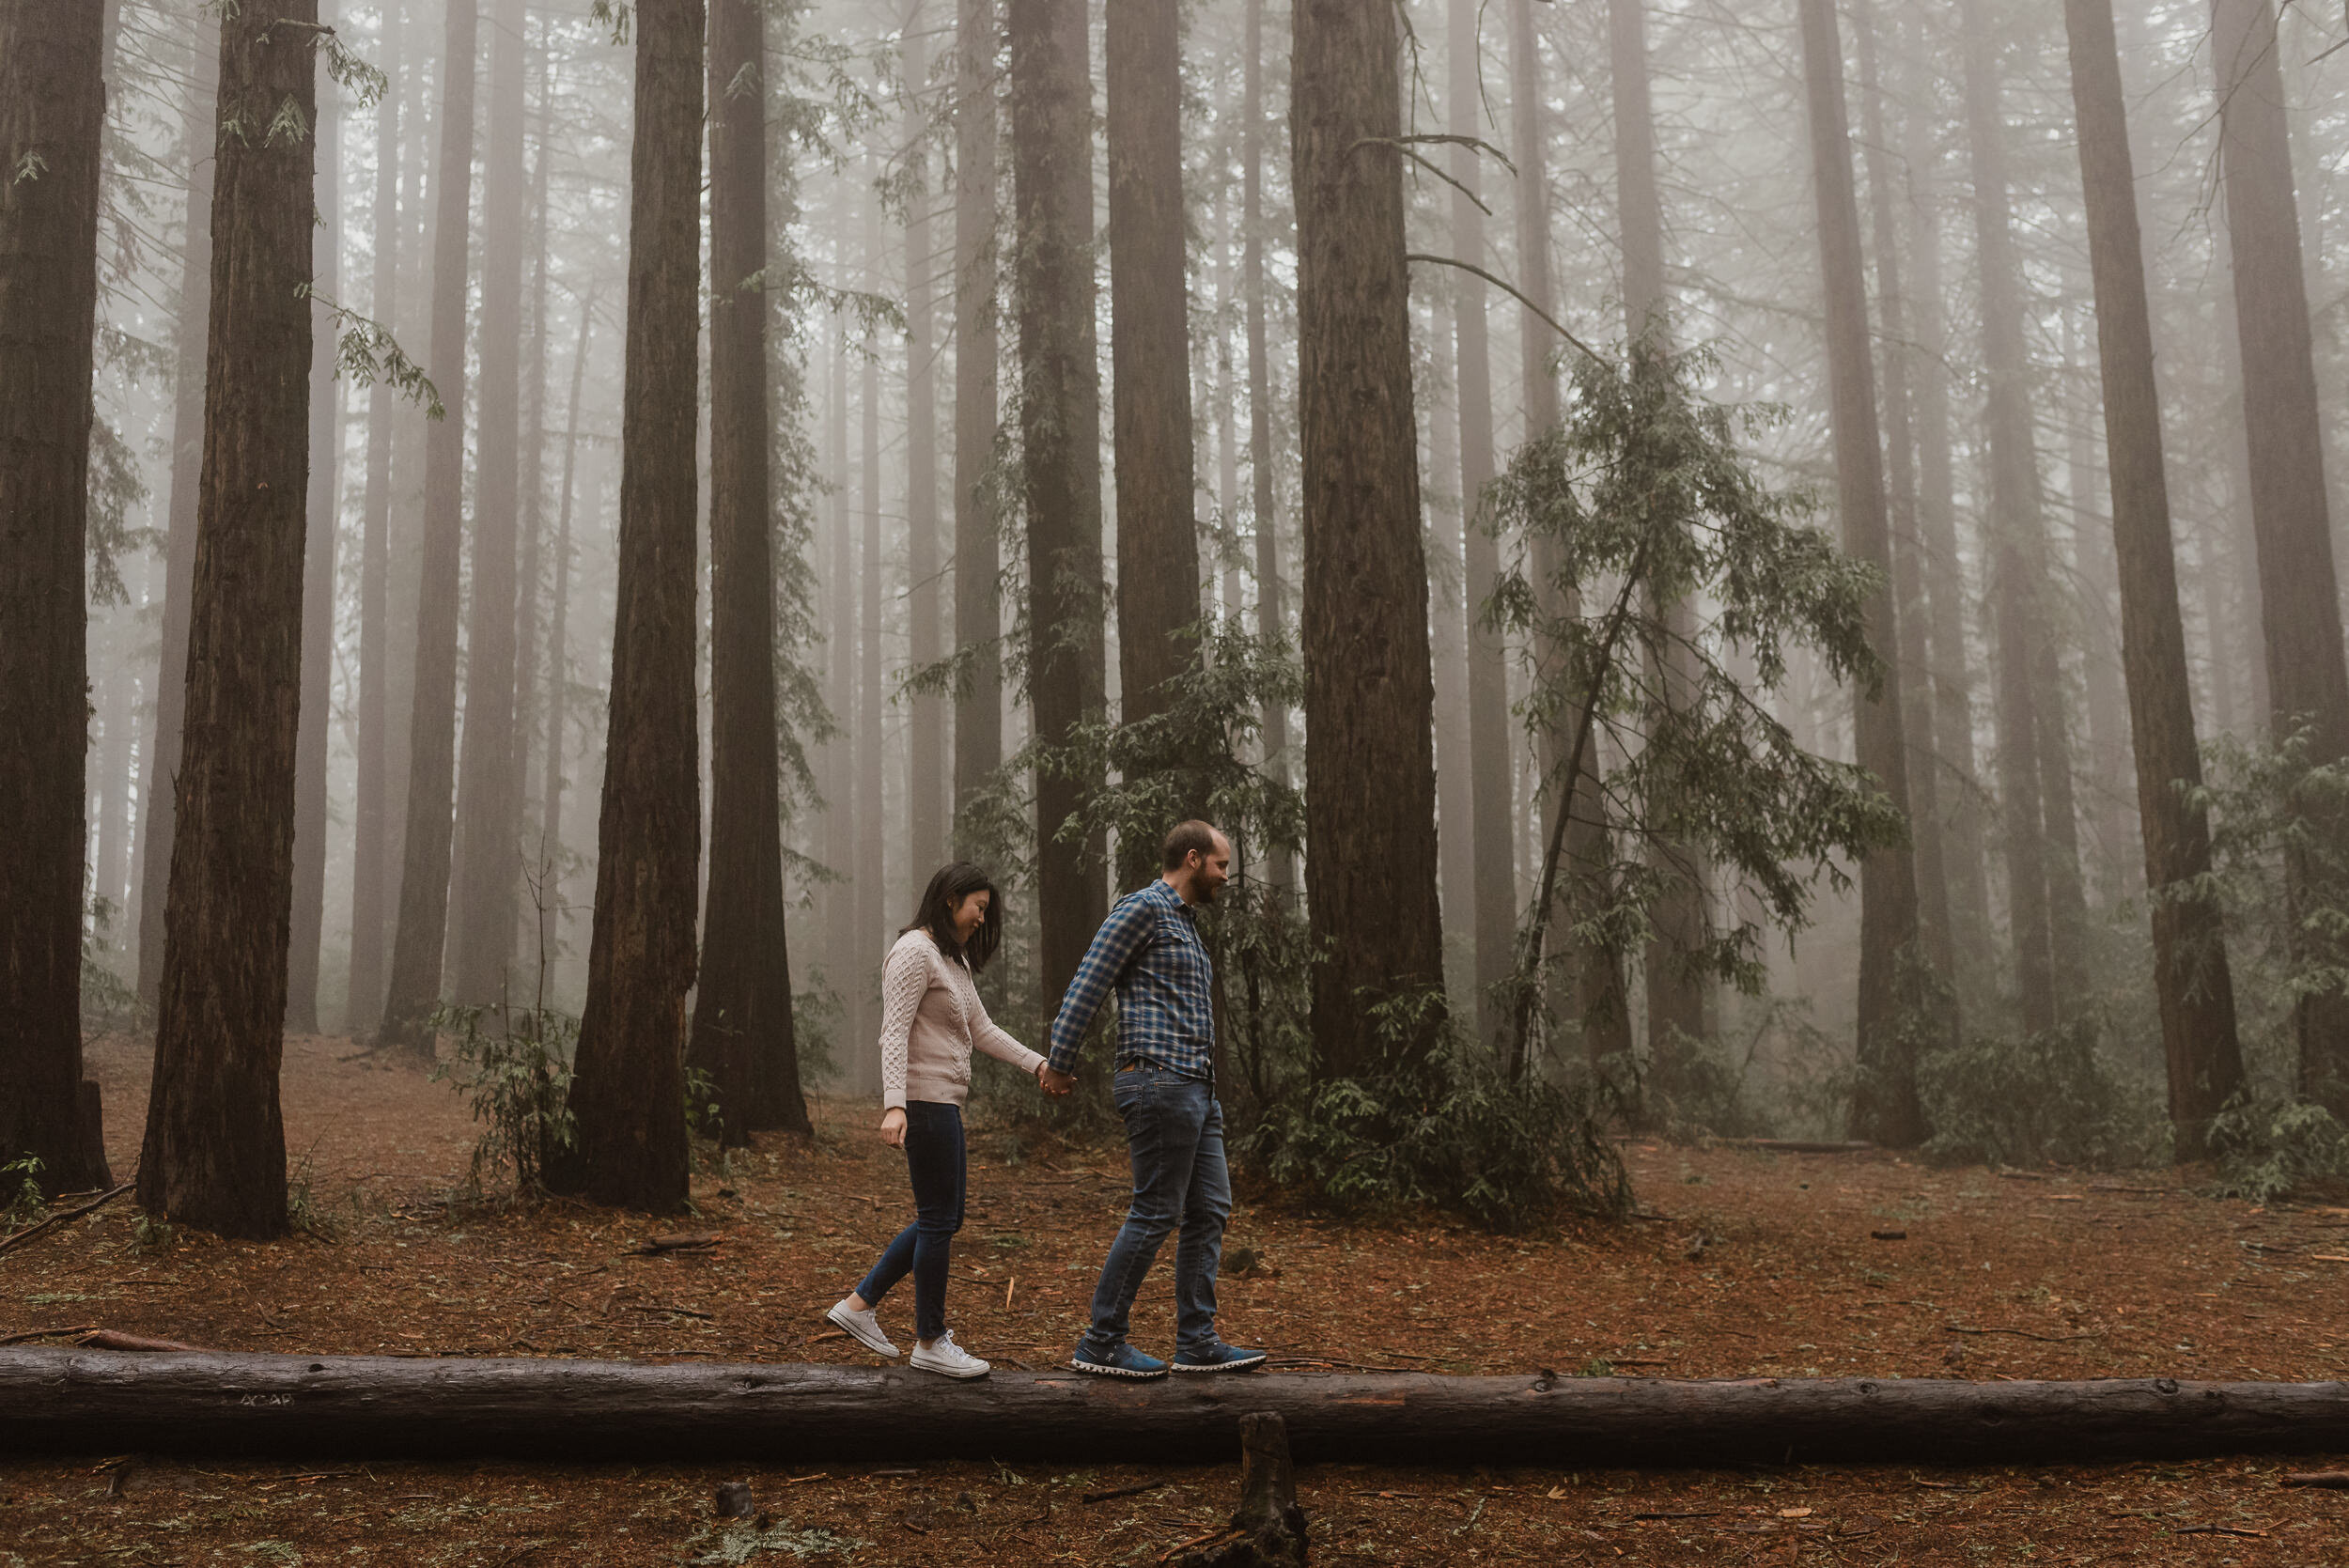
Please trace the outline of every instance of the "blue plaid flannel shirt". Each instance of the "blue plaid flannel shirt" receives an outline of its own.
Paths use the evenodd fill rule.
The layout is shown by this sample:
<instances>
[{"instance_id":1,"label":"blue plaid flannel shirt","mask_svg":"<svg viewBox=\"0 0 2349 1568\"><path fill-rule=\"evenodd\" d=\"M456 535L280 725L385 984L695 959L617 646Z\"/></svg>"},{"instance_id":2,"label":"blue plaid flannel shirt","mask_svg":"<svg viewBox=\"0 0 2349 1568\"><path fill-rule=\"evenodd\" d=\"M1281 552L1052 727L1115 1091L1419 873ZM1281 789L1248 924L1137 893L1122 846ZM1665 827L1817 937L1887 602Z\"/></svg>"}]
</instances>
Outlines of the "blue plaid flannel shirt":
<instances>
[{"instance_id":1,"label":"blue plaid flannel shirt","mask_svg":"<svg viewBox=\"0 0 2349 1568\"><path fill-rule=\"evenodd\" d=\"M1164 879L1156 879L1120 900L1098 930L1066 991L1050 1031L1050 1065L1056 1071L1072 1075L1087 1030L1113 988L1118 999L1118 1061L1137 1060L1187 1078L1210 1079L1214 1032L1211 960L1189 907Z\"/></svg>"}]
</instances>

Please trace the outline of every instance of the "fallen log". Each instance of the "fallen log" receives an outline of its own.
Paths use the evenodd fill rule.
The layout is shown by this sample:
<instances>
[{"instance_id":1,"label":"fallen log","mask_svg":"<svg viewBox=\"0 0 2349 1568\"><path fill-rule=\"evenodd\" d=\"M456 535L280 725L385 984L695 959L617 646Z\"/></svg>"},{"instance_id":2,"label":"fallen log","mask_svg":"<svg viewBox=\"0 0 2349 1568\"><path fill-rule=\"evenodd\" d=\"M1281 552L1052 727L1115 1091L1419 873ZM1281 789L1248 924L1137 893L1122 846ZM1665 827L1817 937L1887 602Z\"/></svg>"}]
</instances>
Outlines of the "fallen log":
<instances>
[{"instance_id":1,"label":"fallen log","mask_svg":"<svg viewBox=\"0 0 2349 1568\"><path fill-rule=\"evenodd\" d=\"M160 1452L568 1458L726 1457L783 1461L1016 1456L1112 1462L1221 1462L1242 1413L1279 1414L1299 1460L1657 1466L1843 1460L1938 1461L2169 1457L2227 1453L2349 1451L2349 1383L2183 1383L2165 1378L2073 1382L1831 1379L1695 1382L1643 1378L1251 1374L1138 1384L1047 1371L955 1384L909 1370L803 1364L652 1364L554 1358L444 1358L113 1352L40 1347L0 1350L0 1452Z\"/></svg>"}]
</instances>

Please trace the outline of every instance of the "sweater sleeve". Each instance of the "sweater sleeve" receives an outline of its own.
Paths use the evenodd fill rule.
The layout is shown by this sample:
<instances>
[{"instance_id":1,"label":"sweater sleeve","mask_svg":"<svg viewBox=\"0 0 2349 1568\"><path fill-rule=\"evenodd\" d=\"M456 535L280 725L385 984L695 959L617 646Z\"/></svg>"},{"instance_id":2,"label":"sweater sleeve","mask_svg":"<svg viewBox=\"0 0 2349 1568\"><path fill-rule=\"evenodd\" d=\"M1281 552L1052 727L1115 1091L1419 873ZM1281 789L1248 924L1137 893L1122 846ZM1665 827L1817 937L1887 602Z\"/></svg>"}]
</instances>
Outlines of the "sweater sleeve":
<instances>
[{"instance_id":1,"label":"sweater sleeve","mask_svg":"<svg viewBox=\"0 0 2349 1568\"><path fill-rule=\"evenodd\" d=\"M1044 1058L1022 1045L1006 1031L992 1023L973 981L969 986L969 993L976 1011L975 1025L971 1032L975 1048L1032 1075Z\"/></svg>"},{"instance_id":2,"label":"sweater sleeve","mask_svg":"<svg viewBox=\"0 0 2349 1568\"><path fill-rule=\"evenodd\" d=\"M883 1011L879 1035L883 1108L903 1108L907 1102L910 1033L931 979L927 958L918 943L901 940L889 954L882 976Z\"/></svg>"}]
</instances>

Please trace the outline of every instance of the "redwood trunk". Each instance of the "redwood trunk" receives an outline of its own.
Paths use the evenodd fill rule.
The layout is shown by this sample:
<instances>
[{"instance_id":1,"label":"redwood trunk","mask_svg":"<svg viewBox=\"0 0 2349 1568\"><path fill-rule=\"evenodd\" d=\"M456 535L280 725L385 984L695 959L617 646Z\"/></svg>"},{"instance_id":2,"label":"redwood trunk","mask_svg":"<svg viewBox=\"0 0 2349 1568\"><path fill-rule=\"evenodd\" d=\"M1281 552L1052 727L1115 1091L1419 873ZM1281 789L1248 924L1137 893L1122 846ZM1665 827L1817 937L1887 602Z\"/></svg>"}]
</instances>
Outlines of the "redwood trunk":
<instances>
[{"instance_id":1,"label":"redwood trunk","mask_svg":"<svg viewBox=\"0 0 2349 1568\"><path fill-rule=\"evenodd\" d=\"M935 261L931 252L931 186L926 126L920 111L909 111L909 158L921 178L911 190L905 237L907 320L908 476L908 648L914 670L931 669L943 653L945 629L940 582L937 451ZM908 695L908 880L917 889L948 849L945 703L937 696L918 693ZM919 9L910 16L904 66L909 83L926 93L929 73L926 39L911 27Z\"/></svg>"},{"instance_id":2,"label":"redwood trunk","mask_svg":"<svg viewBox=\"0 0 2349 1568\"><path fill-rule=\"evenodd\" d=\"M1397 20L1392 9L1343 0L1298 0L1293 11L1291 125L1299 236L1299 415L1304 507L1303 651L1310 757L1306 786L1308 915L1315 941L1328 944L1313 973L1311 1025L1317 1067L1326 1079L1359 1076L1409 1061L1433 1044L1434 1008L1415 1026L1383 1036L1371 1009L1388 1000L1412 1001L1442 984L1432 743L1432 685L1413 409L1401 163Z\"/></svg>"},{"instance_id":3,"label":"redwood trunk","mask_svg":"<svg viewBox=\"0 0 2349 1568\"><path fill-rule=\"evenodd\" d=\"M2345 665L2300 239L2290 162L2274 10L2267 0L2214 0L2212 49L2218 71L2222 169L2232 251L2267 680L2276 731L2308 724L2310 763L2328 764L2349 759L2349 665ZM2295 1008L2300 1090L2340 1116L2349 1114L2349 996L2330 988L2303 996ZM2298 964L2336 968L2343 962L2340 945L2299 933ZM2349 839L2349 814L2321 806L2314 827L2336 849ZM2309 896L2311 870L2294 855L2286 867L2295 913Z\"/></svg>"},{"instance_id":4,"label":"redwood trunk","mask_svg":"<svg viewBox=\"0 0 2349 1568\"><path fill-rule=\"evenodd\" d=\"M1256 633L1261 637L1284 636L1286 625L1275 493L1264 251L1265 216L1262 191L1265 133L1263 37L1263 0L1247 0L1244 39L1242 130L1243 235L1241 265L1247 320L1252 527L1256 578ZM1264 767L1275 781L1285 784L1293 774L1288 751L1288 710L1284 704L1267 704L1261 718ZM1292 853L1280 849L1267 859L1267 880L1275 891L1295 889L1298 872Z\"/></svg>"},{"instance_id":5,"label":"redwood trunk","mask_svg":"<svg viewBox=\"0 0 2349 1568\"><path fill-rule=\"evenodd\" d=\"M998 416L996 6L994 0L959 0L956 85L954 572L954 626L957 650L969 662L969 677L955 708L955 842L959 854L973 851L963 818L1002 762L1001 620L997 594L1000 556L995 513L988 492Z\"/></svg>"},{"instance_id":6,"label":"redwood trunk","mask_svg":"<svg viewBox=\"0 0 2349 1568\"><path fill-rule=\"evenodd\" d=\"M301 722L297 739L293 877L285 1028L291 1033L315 1033L319 1031L318 987L323 928L328 819L328 742L334 722L332 702L339 518L341 423L334 323L323 304L314 303L309 425L308 522L302 627ZM340 299L341 198L339 104L332 84L321 85L317 134L319 223L313 236L314 287L328 300ZM334 25L335 0L318 0L321 24Z\"/></svg>"},{"instance_id":7,"label":"redwood trunk","mask_svg":"<svg viewBox=\"0 0 2349 1568\"><path fill-rule=\"evenodd\" d=\"M1100 718L1105 701L1100 490L1088 23L1084 0L1008 0L1011 133L1018 237L1014 283L1020 371L1031 640L1028 683L1035 739L1047 748L1065 745L1077 724ZM1045 766L1035 781L1038 840L1036 868L1044 1013L1051 1016L1106 910L1106 891L1098 840L1066 840L1061 827L1084 802L1094 781Z\"/></svg>"},{"instance_id":8,"label":"redwood trunk","mask_svg":"<svg viewBox=\"0 0 2349 1568\"><path fill-rule=\"evenodd\" d=\"M311 272L315 147L309 135L264 136L251 132L289 105L315 125L315 0L250 0L222 20L205 426L186 708L154 1066L136 1197L148 1213L230 1236L272 1237L287 1229L285 1150L278 1091L291 893L295 751L299 716L312 320L301 289Z\"/></svg>"},{"instance_id":9,"label":"redwood trunk","mask_svg":"<svg viewBox=\"0 0 2349 1568\"><path fill-rule=\"evenodd\" d=\"M401 874L391 970L380 1038L412 1054L429 1059L436 1044L429 1019L441 1001L453 820L458 622L462 536L468 232L472 180L475 56L479 0L447 0L436 192L428 366L447 415L427 427L420 572Z\"/></svg>"},{"instance_id":10,"label":"redwood trunk","mask_svg":"<svg viewBox=\"0 0 2349 1568\"><path fill-rule=\"evenodd\" d=\"M160 672L155 690L156 718L148 752L141 800L137 955L139 995L151 1005L159 996L164 944L164 920L185 707L189 604L193 587L198 491L202 458L207 325L210 287L210 225L215 163L204 150L212 139L216 112L219 34L215 10L200 8L188 62L182 139L193 159L183 219L181 282L175 322L176 354Z\"/></svg>"},{"instance_id":11,"label":"redwood trunk","mask_svg":"<svg viewBox=\"0 0 2349 1568\"><path fill-rule=\"evenodd\" d=\"M1838 509L1845 551L1886 574L1866 606L1872 643L1886 665L1879 689L1855 692L1856 757L1897 809L1907 811L1906 759L1898 675L1897 628L1890 583L1890 545L1860 237L1837 23L1831 0L1801 0L1801 24L1822 265ZM1858 1070L1851 1118L1852 1135L1895 1147L1911 1147L1926 1136L1917 1089L1913 1037L1902 1028L1906 999L1899 970L1917 933L1917 898L1911 848L1906 844L1871 849L1860 862L1861 924L1857 1029Z\"/></svg>"},{"instance_id":12,"label":"redwood trunk","mask_svg":"<svg viewBox=\"0 0 2349 1568\"><path fill-rule=\"evenodd\" d=\"M2066 0L2065 11L2092 272L2121 596L2123 652L2155 947L2155 983L2161 1021L2176 1156L2181 1161L2203 1157L2209 1121L2243 1085L2244 1073L2220 913L2214 902L2186 892L2211 868L2206 815L2186 797L2201 781L2170 530L2159 404L2130 146L2110 0Z\"/></svg>"},{"instance_id":13,"label":"redwood trunk","mask_svg":"<svg viewBox=\"0 0 2349 1568\"><path fill-rule=\"evenodd\" d=\"M2349 1413L2349 1384L2186 1383L2166 1378L1977 1383L1945 1379L1781 1379L1692 1382L1654 1378L1293 1374L1250 1379L1183 1378L1141 1388L1060 1373L998 1373L970 1383L912 1382L898 1369L831 1366L148 1353L0 1349L0 1451L28 1453L162 1452L552 1459L754 1459L799 1463L956 1458L1139 1463L1221 1463L1244 1415L1279 1415L1299 1462L1422 1463L1433 1452L1522 1465L1681 1467L1848 1462L2021 1462L2334 1451Z\"/></svg>"},{"instance_id":14,"label":"redwood trunk","mask_svg":"<svg viewBox=\"0 0 2349 1568\"><path fill-rule=\"evenodd\" d=\"M697 371L704 11L699 0L639 0L635 11L635 79L616 610L587 993L570 1095L577 1143L552 1173L561 1188L603 1203L664 1213L683 1208L689 1193L688 1141L683 1104L684 1000L695 974L694 922L700 845L696 674Z\"/></svg>"},{"instance_id":15,"label":"redwood trunk","mask_svg":"<svg viewBox=\"0 0 2349 1568\"><path fill-rule=\"evenodd\" d=\"M84 1084L80 1020L86 728L86 533L98 277L96 256L104 105L104 13L99 0L7 0L0 4L0 337L8 369L0 378L0 1164L29 1154L40 1160L39 1185L50 1192L109 1185L93 1090Z\"/></svg>"},{"instance_id":16,"label":"redwood trunk","mask_svg":"<svg viewBox=\"0 0 2349 1568\"><path fill-rule=\"evenodd\" d=\"M769 495L768 296L759 281L767 248L767 158L764 107L764 13L758 0L716 0L710 15L708 83L712 294L710 328L711 794L709 863L690 1059L712 1075L722 1110L721 1139L731 1146L746 1146L754 1127L811 1132L796 1055L783 886L774 644L774 580Z\"/></svg>"},{"instance_id":17,"label":"redwood trunk","mask_svg":"<svg viewBox=\"0 0 2349 1568\"><path fill-rule=\"evenodd\" d=\"M1464 632L1466 650L1473 966L1479 1034L1496 1051L1508 1036L1512 1010L1494 989L1507 979L1516 960L1517 896L1510 839L1514 811L1505 650L1502 636L1485 622L1484 611L1500 577L1500 549L1481 503L1495 468L1489 334L1485 285L1468 273L1455 282L1455 366L1459 403ZM1449 0L1450 132L1456 136L1484 136L1476 0ZM1486 267L1485 214L1470 193L1480 193L1482 152L1457 145L1451 149L1451 225L1455 253L1461 259Z\"/></svg>"},{"instance_id":18,"label":"redwood trunk","mask_svg":"<svg viewBox=\"0 0 2349 1568\"><path fill-rule=\"evenodd\" d=\"M1105 39L1114 465L1122 722L1131 723L1161 713L1171 699L1165 688L1197 661L1197 644L1184 631L1200 618L1200 567L1193 500L1195 478L1189 365L1181 131L1181 70L1177 0L1121 0L1106 8ZM1146 877L1154 846L1144 846L1136 864Z\"/></svg>"},{"instance_id":19,"label":"redwood trunk","mask_svg":"<svg viewBox=\"0 0 2349 1568\"><path fill-rule=\"evenodd\" d=\"M516 711L521 309L526 209L526 9L523 0L491 0L487 138L484 164L482 271L474 522L465 653L464 719L458 779L455 844L448 882L447 990L459 1004L487 1005L506 999L514 946L515 897L521 867Z\"/></svg>"},{"instance_id":20,"label":"redwood trunk","mask_svg":"<svg viewBox=\"0 0 2349 1568\"><path fill-rule=\"evenodd\" d=\"M380 1016L383 998L389 855L387 801L390 523L394 416L400 403L393 389L380 383L369 389L366 481L363 500L359 607L359 651L350 950L345 1029L355 1035ZM399 70L403 28L400 7L387 7L382 14L380 65L394 86L379 106L370 311L380 322L397 320L397 265L405 225L397 204L401 160Z\"/></svg>"}]
</instances>

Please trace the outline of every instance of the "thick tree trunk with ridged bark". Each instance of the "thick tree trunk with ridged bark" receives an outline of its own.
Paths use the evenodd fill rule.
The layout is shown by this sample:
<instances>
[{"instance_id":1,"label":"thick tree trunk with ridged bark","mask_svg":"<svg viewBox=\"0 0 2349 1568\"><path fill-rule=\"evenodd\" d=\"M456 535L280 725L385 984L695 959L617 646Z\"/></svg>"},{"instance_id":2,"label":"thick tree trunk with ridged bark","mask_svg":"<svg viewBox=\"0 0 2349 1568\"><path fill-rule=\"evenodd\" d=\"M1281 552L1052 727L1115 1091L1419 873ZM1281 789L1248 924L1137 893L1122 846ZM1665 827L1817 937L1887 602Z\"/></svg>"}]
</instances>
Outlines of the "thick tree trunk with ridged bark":
<instances>
[{"instance_id":1,"label":"thick tree trunk with ridged bark","mask_svg":"<svg viewBox=\"0 0 2349 1568\"><path fill-rule=\"evenodd\" d=\"M85 561L104 84L104 14L99 0L0 0L0 355L8 368L0 378L0 1164L29 1155L40 1160L39 1186L52 1192L108 1184L94 1087L83 1079L80 1013L86 732Z\"/></svg>"},{"instance_id":2,"label":"thick tree trunk with ridged bark","mask_svg":"<svg viewBox=\"0 0 2349 1568\"><path fill-rule=\"evenodd\" d=\"M1845 551L1886 574L1866 606L1871 643L1886 665L1879 689L1855 692L1856 758L1898 810L1907 811L1906 755L1899 686L1896 623L1890 583L1890 546L1859 225L1843 79L1843 59L1832 0L1801 0L1800 15L1826 316L1838 511ZM1851 1116L1853 1135L1895 1147L1911 1147L1925 1137L1911 1036L1901 1026L1908 997L1899 970L1917 934L1917 905L1912 853L1906 843L1872 849L1860 862L1861 924L1857 1030L1858 1073Z\"/></svg>"},{"instance_id":3,"label":"thick tree trunk with ridged bark","mask_svg":"<svg viewBox=\"0 0 2349 1568\"><path fill-rule=\"evenodd\" d=\"M2214 0L2212 49L2217 70L2221 156L2233 277L2267 679L2275 728L2307 724L2311 763L2336 763L2349 757L2349 665L2345 665L2297 208L2293 184L2274 10L2269 0ZM2349 1115L2349 996L2328 989L2301 997L2295 1009L2300 1090L2340 1115ZM2297 963L2340 967L2343 953L2303 933ZM2349 815L2331 810L2313 827L2337 847L2349 841ZM2287 878L2296 908L2311 876L2296 855L2287 860Z\"/></svg>"},{"instance_id":4,"label":"thick tree trunk with ridged bark","mask_svg":"<svg viewBox=\"0 0 2349 1568\"><path fill-rule=\"evenodd\" d=\"M1092 111L1087 15L1084 0L1008 0L1011 134L1018 235L1014 286L1022 390L1020 399L1028 547L1031 643L1028 684L1036 739L1047 747L1064 744L1077 724L1100 717L1105 702L1098 381L1093 247ZM1097 840L1066 840L1060 827L1081 807L1094 782L1048 767L1036 778L1039 944L1045 1013L1052 1015L1107 908L1102 847Z\"/></svg>"},{"instance_id":5,"label":"thick tree trunk with ridged bark","mask_svg":"<svg viewBox=\"0 0 2349 1568\"><path fill-rule=\"evenodd\" d=\"M2155 948L2155 983L2163 1034L2175 1155L2183 1161L2204 1157L2209 1121L2243 1085L2244 1073L2220 913L2214 902L2178 894L2211 867L2206 813L2186 799L2201 779L2171 538L2157 385L2123 92L2109 0L2064 0L2095 302L2113 508L2113 536L2122 592L2122 635L2139 800Z\"/></svg>"},{"instance_id":6,"label":"thick tree trunk with ridged bark","mask_svg":"<svg viewBox=\"0 0 2349 1568\"><path fill-rule=\"evenodd\" d=\"M782 870L774 642L773 563L769 499L768 295L757 280L767 262L764 14L758 0L715 0L710 13L708 89L712 290L710 328L711 810L703 949L688 1060L711 1074L721 1108L721 1138L729 1146L746 1146L754 1127L811 1132L796 1056Z\"/></svg>"},{"instance_id":7,"label":"thick tree trunk with ridged bark","mask_svg":"<svg viewBox=\"0 0 2349 1568\"><path fill-rule=\"evenodd\" d=\"M1326 1078L1350 1077L1408 1062L1433 1044L1438 1009L1426 1009L1422 1025L1382 1036L1372 1008L1442 985L1432 744L1432 685L1413 409L1401 163L1397 18L1389 8L1340 0L1298 0L1293 11L1291 129L1299 232L1299 410L1304 496L1303 648L1310 754L1306 786L1308 914L1315 941L1328 944L1313 974L1311 1026L1318 1071Z\"/></svg>"},{"instance_id":8,"label":"thick tree trunk with ridged bark","mask_svg":"<svg viewBox=\"0 0 2349 1568\"><path fill-rule=\"evenodd\" d=\"M1112 406L1122 721L1129 723L1158 714L1168 705L1165 687L1196 662L1197 645L1181 632L1201 615L1187 312L1180 102L1182 82L1177 0L1122 0L1105 10L1109 238L1112 346Z\"/></svg>"},{"instance_id":9,"label":"thick tree trunk with ridged bark","mask_svg":"<svg viewBox=\"0 0 2349 1568\"><path fill-rule=\"evenodd\" d=\"M616 609L588 984L570 1095L577 1142L550 1171L553 1186L606 1204L663 1213L682 1208L689 1194L688 1138L683 1101L684 1001L695 978L695 914L700 841L696 676L697 378L704 12L700 0L638 0L635 9L635 79Z\"/></svg>"},{"instance_id":10,"label":"thick tree trunk with ridged bark","mask_svg":"<svg viewBox=\"0 0 2349 1568\"><path fill-rule=\"evenodd\" d=\"M222 20L204 442L185 712L155 1056L136 1197L148 1213L230 1236L273 1237L288 1226L285 1150L278 1091L291 893L296 736L299 717L312 321L302 289L312 268L315 147L311 135L258 135L289 106L315 125L316 0L246 0Z\"/></svg>"},{"instance_id":11,"label":"thick tree trunk with ridged bark","mask_svg":"<svg viewBox=\"0 0 2349 1568\"><path fill-rule=\"evenodd\" d=\"M479 0L447 0L440 120L428 369L447 412L426 432L422 539L401 874L390 974L379 1038L412 1055L428 1058L435 1048L429 1018L441 1001L453 829L458 635L462 534L468 241L474 142L474 77Z\"/></svg>"}]
</instances>

